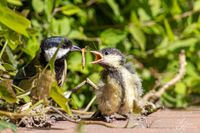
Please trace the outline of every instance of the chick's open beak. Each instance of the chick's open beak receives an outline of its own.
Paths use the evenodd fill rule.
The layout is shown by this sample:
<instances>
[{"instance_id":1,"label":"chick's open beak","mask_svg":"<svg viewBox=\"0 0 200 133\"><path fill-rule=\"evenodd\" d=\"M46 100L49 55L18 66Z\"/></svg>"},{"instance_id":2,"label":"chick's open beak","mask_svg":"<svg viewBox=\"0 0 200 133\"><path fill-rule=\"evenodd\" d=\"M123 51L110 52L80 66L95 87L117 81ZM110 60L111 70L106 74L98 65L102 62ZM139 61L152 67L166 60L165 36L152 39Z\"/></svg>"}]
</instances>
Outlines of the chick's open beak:
<instances>
[{"instance_id":1,"label":"chick's open beak","mask_svg":"<svg viewBox=\"0 0 200 133\"><path fill-rule=\"evenodd\" d=\"M90 62L93 64L95 64L99 63L103 60L103 56L100 52L96 51L90 51L91 53L95 55L95 61Z\"/></svg>"},{"instance_id":2,"label":"chick's open beak","mask_svg":"<svg viewBox=\"0 0 200 133\"><path fill-rule=\"evenodd\" d=\"M71 49L69 50L72 51L81 51L81 48L75 45L72 45Z\"/></svg>"}]
</instances>

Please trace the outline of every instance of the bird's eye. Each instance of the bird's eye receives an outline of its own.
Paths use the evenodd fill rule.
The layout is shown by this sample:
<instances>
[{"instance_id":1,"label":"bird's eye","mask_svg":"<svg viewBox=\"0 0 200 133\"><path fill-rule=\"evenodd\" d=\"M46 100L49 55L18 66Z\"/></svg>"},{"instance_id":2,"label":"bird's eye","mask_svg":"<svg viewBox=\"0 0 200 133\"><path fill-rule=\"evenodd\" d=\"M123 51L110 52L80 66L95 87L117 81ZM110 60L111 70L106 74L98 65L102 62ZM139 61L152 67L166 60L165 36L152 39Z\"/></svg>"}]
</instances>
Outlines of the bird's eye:
<instances>
[{"instance_id":1,"label":"bird's eye","mask_svg":"<svg viewBox=\"0 0 200 133\"><path fill-rule=\"evenodd\" d=\"M108 55L109 53L107 51L103 54Z\"/></svg>"}]
</instances>

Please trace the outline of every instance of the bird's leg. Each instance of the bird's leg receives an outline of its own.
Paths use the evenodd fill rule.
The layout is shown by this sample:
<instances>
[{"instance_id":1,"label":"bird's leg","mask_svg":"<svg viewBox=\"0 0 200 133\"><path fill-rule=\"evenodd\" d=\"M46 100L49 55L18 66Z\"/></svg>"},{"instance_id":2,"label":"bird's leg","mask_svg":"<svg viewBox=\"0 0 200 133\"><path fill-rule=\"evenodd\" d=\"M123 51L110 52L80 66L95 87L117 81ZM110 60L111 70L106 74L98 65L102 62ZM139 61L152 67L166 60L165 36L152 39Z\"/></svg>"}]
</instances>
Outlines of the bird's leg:
<instances>
[{"instance_id":1,"label":"bird's leg","mask_svg":"<svg viewBox=\"0 0 200 133\"><path fill-rule=\"evenodd\" d=\"M95 112L91 117L91 119L103 118L101 117L103 116L99 110Z\"/></svg>"},{"instance_id":2,"label":"bird's leg","mask_svg":"<svg viewBox=\"0 0 200 133\"><path fill-rule=\"evenodd\" d=\"M94 96L90 101L84 110L86 113L88 111L92 104L96 99L96 96Z\"/></svg>"}]
</instances>

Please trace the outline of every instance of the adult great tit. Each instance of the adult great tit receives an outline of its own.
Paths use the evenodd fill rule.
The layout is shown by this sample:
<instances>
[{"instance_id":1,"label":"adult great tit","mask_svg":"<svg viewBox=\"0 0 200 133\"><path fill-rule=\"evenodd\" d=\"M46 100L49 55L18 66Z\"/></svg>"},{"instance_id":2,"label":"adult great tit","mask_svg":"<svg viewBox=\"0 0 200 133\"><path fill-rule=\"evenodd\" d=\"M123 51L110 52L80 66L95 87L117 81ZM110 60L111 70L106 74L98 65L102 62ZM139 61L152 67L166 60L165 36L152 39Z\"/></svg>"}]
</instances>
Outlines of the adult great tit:
<instances>
[{"instance_id":1,"label":"adult great tit","mask_svg":"<svg viewBox=\"0 0 200 133\"><path fill-rule=\"evenodd\" d=\"M18 72L14 78L14 84L20 87L25 90L31 90L31 94L33 98L38 100L43 98L48 97L51 86L53 82L57 82L57 86L62 86L66 78L67 70L67 66L66 57L68 53L75 51L82 51L80 50L82 49L75 45L73 45L71 41L64 37L60 36L55 36L44 39L41 43L40 48L40 53L26 66L20 70ZM45 67L47 66L49 62L53 57L55 57L54 68L54 72L51 71L49 66Z\"/></svg>"},{"instance_id":2,"label":"adult great tit","mask_svg":"<svg viewBox=\"0 0 200 133\"><path fill-rule=\"evenodd\" d=\"M130 65L125 64L126 60L124 55L118 50L114 48L106 48L99 51L90 51L95 55L96 59L91 63L101 65L104 69L101 74L101 78L102 82L97 91L96 95L97 97L97 103L99 111L98 111L92 116L95 117L99 117L103 118L106 122L111 122L111 115L117 113L126 117L128 117L130 113L135 112L138 110L138 102L142 93L142 87L141 80L134 70L132 68Z\"/></svg>"}]
</instances>

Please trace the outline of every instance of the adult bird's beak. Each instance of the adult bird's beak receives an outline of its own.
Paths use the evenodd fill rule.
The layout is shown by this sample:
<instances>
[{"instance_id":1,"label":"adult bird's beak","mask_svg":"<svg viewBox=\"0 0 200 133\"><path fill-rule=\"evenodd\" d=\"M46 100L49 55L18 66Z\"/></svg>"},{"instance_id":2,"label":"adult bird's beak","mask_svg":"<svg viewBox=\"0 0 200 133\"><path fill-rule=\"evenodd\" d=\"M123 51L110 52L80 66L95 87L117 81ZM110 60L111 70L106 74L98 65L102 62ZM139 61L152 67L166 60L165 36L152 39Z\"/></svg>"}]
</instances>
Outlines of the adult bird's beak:
<instances>
[{"instance_id":1,"label":"adult bird's beak","mask_svg":"<svg viewBox=\"0 0 200 133\"><path fill-rule=\"evenodd\" d=\"M103 61L103 55L98 51L90 51L91 53L95 55L95 61L90 62L93 64L101 63L99 62Z\"/></svg>"},{"instance_id":2,"label":"adult bird's beak","mask_svg":"<svg viewBox=\"0 0 200 133\"><path fill-rule=\"evenodd\" d=\"M72 45L71 49L69 50L73 52L74 51L81 51L81 48L75 45Z\"/></svg>"}]
</instances>

